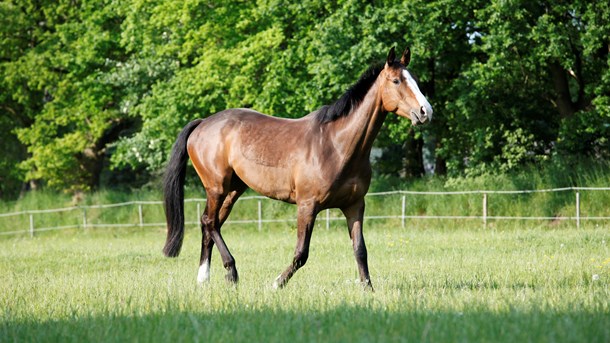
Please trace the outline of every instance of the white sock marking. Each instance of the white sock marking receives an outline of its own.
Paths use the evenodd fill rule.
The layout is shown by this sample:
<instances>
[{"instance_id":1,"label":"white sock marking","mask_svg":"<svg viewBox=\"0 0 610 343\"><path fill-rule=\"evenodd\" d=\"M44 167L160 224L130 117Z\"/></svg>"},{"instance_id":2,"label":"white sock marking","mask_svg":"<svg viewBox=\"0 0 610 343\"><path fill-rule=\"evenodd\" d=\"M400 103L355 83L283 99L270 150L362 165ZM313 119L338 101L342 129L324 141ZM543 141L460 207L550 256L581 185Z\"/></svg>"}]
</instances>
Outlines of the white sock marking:
<instances>
[{"instance_id":1,"label":"white sock marking","mask_svg":"<svg viewBox=\"0 0 610 343\"><path fill-rule=\"evenodd\" d=\"M208 261L204 261L204 263L200 266L198 271L197 282L201 284L201 283L208 282L210 278L210 265Z\"/></svg>"},{"instance_id":2,"label":"white sock marking","mask_svg":"<svg viewBox=\"0 0 610 343\"><path fill-rule=\"evenodd\" d=\"M275 280L273 284L273 288L276 289L280 288L279 287L279 280L281 277L281 273Z\"/></svg>"}]
</instances>

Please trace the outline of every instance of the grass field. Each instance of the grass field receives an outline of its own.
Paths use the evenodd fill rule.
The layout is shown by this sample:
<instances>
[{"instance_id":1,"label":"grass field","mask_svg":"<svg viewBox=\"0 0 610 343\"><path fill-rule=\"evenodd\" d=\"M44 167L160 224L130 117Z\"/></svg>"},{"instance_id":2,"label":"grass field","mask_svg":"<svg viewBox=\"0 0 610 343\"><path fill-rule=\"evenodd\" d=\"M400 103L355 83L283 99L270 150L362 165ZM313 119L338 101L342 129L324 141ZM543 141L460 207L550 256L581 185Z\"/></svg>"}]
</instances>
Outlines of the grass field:
<instances>
[{"instance_id":1,"label":"grass field","mask_svg":"<svg viewBox=\"0 0 610 343\"><path fill-rule=\"evenodd\" d=\"M283 290L275 291L271 286L274 279L290 262L295 242L294 229L276 227L258 232L255 227L231 226L224 229L224 236L236 259L241 280L237 288L226 284L219 256L214 250L211 283L200 288L195 282L199 249L200 233L195 228L188 229L182 254L178 259L165 259L160 252L165 237L163 229L115 229L67 230L42 234L35 237L0 237L0 342L23 342L42 341L75 342L101 341L214 342L358 341L371 342L399 341L450 342L610 342L610 227L591 225L576 230L573 226L530 226L516 224L511 228L482 229L480 225L464 224L460 229L432 228L409 221L406 229L369 222L365 228L374 293L365 292L356 281L357 271L346 230L338 222L327 231L320 223L314 233L309 261Z\"/></svg>"}]
</instances>

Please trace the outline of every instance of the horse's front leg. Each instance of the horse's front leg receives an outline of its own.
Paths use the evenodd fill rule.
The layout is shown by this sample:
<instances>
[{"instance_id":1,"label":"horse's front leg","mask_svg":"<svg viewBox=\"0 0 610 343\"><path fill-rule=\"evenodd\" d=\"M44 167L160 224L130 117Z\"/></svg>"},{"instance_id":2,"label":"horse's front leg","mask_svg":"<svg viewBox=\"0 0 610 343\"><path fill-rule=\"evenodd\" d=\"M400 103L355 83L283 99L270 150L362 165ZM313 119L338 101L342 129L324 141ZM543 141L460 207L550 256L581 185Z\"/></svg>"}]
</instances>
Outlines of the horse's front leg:
<instances>
[{"instance_id":1,"label":"horse's front leg","mask_svg":"<svg viewBox=\"0 0 610 343\"><path fill-rule=\"evenodd\" d=\"M298 212L297 242L294 255L293 262L283 273L278 276L273 284L274 288L283 288L297 270L305 264L308 258L309 253L309 249L313 228L317 213L316 204L312 201L297 202Z\"/></svg>"},{"instance_id":2,"label":"horse's front leg","mask_svg":"<svg viewBox=\"0 0 610 343\"><path fill-rule=\"evenodd\" d=\"M373 291L368 268L367 255L367 251L363 235L363 219L365 206L364 199L361 200L348 207L341 209L347 220L349 234L353 244L353 248L356 261L357 262L360 276L360 280L365 287Z\"/></svg>"}]
</instances>

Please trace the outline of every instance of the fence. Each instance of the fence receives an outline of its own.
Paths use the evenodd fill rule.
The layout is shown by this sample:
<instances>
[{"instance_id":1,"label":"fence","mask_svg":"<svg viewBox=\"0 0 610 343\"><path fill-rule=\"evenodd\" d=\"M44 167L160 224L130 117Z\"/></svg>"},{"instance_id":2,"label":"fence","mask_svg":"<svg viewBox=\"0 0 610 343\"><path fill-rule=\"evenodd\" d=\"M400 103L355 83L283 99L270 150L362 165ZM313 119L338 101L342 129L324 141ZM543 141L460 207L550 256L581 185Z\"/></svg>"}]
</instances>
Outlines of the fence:
<instances>
[{"instance_id":1,"label":"fence","mask_svg":"<svg viewBox=\"0 0 610 343\"><path fill-rule=\"evenodd\" d=\"M373 220L390 219L399 220L403 228L407 219L431 219L450 220L479 219L485 227L490 220L531 220L574 221L577 228L581 226L581 221L590 220L610 220L610 216L583 216L581 210L581 191L610 191L610 187L568 187L564 188L533 190L495 191L476 190L470 191L435 192L407 191L380 192L367 194L367 198L378 197L400 197L400 213L375 213L365 216L365 220ZM103 227L165 227L161 201L132 201L121 203L60 208L43 210L31 210L0 214L0 220L9 218L18 218L22 220L14 220L12 226L24 226L23 218L28 218L24 221L28 227L21 230L5 231L0 231L0 235L27 234L34 236L35 232L54 230L81 228L85 229ZM520 215L490 215L490 204L489 195L518 195L542 193L556 193L558 192L574 192L573 205L573 215L567 216L555 215L551 216L537 215L526 216ZM416 215L407 213L407 196L413 197L430 196L455 196L457 195L480 196L480 207L469 206L471 213L473 209L479 212L474 215ZM257 224L259 231L264 223L283 222L294 222L297 218L263 218L263 202L270 199L259 196L248 196L240 198L238 202L256 201L256 218L229 219L225 224ZM195 204L193 213L186 215L186 225L198 225L205 199L185 199L185 204ZM118 209L131 213L133 206L137 211L137 218L134 213L126 217L138 219L127 219L123 222L115 222L103 219L108 217L108 213L102 214L106 211L112 214L112 218L123 218L114 211ZM331 216L330 210L326 210L318 215L318 222L323 221L328 229L331 221L345 219L339 216ZM44 216L55 214L61 219L49 220L54 224L45 226ZM146 209L150 207L157 207L157 211ZM93 216L90 212L97 212ZM63 225L54 225L58 222ZM148 213L149 221L145 213Z\"/></svg>"}]
</instances>

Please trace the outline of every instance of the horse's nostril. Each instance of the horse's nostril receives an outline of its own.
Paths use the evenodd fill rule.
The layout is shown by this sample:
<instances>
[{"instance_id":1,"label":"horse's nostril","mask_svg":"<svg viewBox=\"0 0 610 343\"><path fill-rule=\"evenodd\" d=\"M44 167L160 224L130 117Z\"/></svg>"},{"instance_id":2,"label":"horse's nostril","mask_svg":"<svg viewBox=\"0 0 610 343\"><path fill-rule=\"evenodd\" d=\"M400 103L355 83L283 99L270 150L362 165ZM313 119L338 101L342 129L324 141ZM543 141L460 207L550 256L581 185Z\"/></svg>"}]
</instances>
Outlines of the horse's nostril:
<instances>
[{"instance_id":1,"label":"horse's nostril","mask_svg":"<svg viewBox=\"0 0 610 343\"><path fill-rule=\"evenodd\" d=\"M426 116L427 114L426 108L423 106L422 105L420 109L420 113L422 116Z\"/></svg>"}]
</instances>

